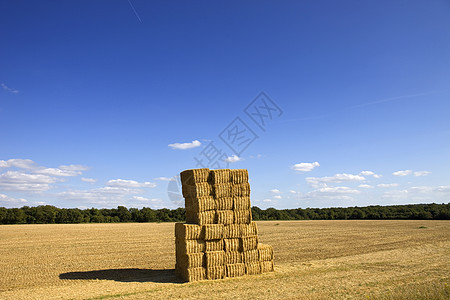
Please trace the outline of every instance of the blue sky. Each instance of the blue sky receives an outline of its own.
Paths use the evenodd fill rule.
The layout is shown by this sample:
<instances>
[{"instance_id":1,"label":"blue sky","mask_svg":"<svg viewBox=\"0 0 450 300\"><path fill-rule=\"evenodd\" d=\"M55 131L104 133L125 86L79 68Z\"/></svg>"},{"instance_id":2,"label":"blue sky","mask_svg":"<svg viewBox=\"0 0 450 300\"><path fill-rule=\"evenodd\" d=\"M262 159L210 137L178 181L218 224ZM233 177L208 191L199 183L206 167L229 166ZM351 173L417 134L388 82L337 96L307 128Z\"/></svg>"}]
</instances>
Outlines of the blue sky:
<instances>
[{"instance_id":1,"label":"blue sky","mask_svg":"<svg viewBox=\"0 0 450 300\"><path fill-rule=\"evenodd\" d=\"M251 180L253 206L282 208L381 205L416 203L448 202L450 197L450 3L445 1L163 1L118 0L114 1L0 1L0 206L15 207L49 204L61 207L177 207L178 183L172 179L183 170L197 167L200 160L209 167L248 168Z\"/></svg>"}]
</instances>

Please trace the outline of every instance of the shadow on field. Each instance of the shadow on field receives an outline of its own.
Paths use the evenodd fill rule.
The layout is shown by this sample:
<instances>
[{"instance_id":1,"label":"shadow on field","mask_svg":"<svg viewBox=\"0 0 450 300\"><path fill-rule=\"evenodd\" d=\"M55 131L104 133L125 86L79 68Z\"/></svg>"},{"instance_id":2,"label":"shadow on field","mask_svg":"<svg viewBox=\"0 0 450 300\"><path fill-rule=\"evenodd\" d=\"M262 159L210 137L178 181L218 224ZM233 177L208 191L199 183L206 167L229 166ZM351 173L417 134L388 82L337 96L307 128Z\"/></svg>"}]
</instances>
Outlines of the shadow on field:
<instances>
[{"instance_id":1,"label":"shadow on field","mask_svg":"<svg viewBox=\"0 0 450 300\"><path fill-rule=\"evenodd\" d=\"M65 280L111 280L123 282L144 282L167 283L183 283L183 281L177 278L175 274L175 269L144 269L130 268L128 269L110 269L79 272L69 272L60 274L58 278Z\"/></svg>"}]
</instances>

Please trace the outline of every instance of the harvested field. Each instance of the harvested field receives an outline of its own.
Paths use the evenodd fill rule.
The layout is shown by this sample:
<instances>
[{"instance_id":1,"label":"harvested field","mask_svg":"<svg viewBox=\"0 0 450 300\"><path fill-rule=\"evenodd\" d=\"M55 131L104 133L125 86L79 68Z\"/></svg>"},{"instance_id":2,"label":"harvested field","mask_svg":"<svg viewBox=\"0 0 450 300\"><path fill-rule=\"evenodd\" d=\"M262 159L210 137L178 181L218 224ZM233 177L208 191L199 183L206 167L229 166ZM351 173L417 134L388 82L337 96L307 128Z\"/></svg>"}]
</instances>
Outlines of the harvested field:
<instances>
[{"instance_id":1,"label":"harvested field","mask_svg":"<svg viewBox=\"0 0 450 300\"><path fill-rule=\"evenodd\" d=\"M126 299L209 298L213 295L217 298L259 299L264 298L302 298L307 299L328 298L413 299L419 295L421 299L446 299L450 297L450 221L272 221L258 223L260 243L273 245L275 257L275 272L214 281L183 283L175 277L174 223L41 225L0 225L0 299L56 299L122 298Z\"/></svg>"}]
</instances>

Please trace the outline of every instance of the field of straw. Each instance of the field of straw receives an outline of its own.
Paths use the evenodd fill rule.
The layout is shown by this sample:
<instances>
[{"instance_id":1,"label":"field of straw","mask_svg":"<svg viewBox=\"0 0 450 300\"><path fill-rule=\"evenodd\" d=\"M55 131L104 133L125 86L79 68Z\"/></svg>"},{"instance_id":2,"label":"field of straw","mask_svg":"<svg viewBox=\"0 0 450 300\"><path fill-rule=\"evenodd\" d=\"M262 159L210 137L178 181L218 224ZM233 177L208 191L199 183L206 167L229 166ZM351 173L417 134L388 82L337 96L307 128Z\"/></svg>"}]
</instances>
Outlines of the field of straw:
<instances>
[{"instance_id":1,"label":"field of straw","mask_svg":"<svg viewBox=\"0 0 450 300\"><path fill-rule=\"evenodd\" d=\"M179 298L188 299L201 298L282 299L286 298L315 299L325 298L350 299L450 299L450 221L272 221L268 222L257 222L259 230L259 241L273 246L275 257L275 272L229 279L183 283L175 277L174 223L41 225L0 225L0 299L156 299Z\"/></svg>"}]
</instances>

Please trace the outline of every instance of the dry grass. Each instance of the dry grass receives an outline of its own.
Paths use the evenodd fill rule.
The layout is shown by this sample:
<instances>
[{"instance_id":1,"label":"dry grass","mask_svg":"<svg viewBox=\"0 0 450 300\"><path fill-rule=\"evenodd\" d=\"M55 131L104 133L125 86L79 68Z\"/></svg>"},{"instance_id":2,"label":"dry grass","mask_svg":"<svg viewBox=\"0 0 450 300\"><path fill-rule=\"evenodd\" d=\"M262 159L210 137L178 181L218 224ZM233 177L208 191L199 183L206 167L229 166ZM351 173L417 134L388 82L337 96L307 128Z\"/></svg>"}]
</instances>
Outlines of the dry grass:
<instances>
[{"instance_id":1,"label":"dry grass","mask_svg":"<svg viewBox=\"0 0 450 300\"><path fill-rule=\"evenodd\" d=\"M176 278L173 270L175 262L173 223L151 224L92 224L70 225L22 225L0 226L0 299L49 299L122 298L126 299L209 298L283 298L324 299L328 298L351 299L450 299L450 221L308 221L278 222L258 222L260 242L273 245L275 258L275 272L261 275L241 277L210 282L180 283Z\"/></svg>"}]
</instances>

